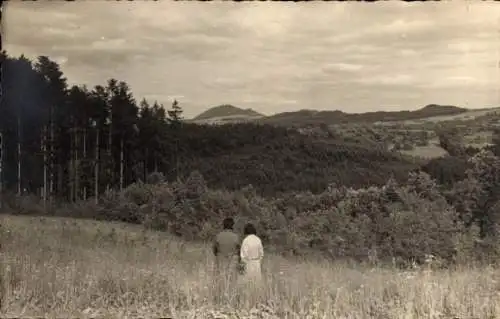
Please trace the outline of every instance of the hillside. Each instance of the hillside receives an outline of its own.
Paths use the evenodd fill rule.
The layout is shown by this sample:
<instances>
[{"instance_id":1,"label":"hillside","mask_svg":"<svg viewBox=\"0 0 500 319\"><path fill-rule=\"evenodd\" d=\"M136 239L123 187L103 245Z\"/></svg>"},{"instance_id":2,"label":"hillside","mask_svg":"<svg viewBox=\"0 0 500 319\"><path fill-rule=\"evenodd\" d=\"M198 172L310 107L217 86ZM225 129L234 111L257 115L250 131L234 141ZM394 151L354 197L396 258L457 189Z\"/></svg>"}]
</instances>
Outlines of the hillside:
<instances>
[{"instance_id":1,"label":"hillside","mask_svg":"<svg viewBox=\"0 0 500 319\"><path fill-rule=\"evenodd\" d=\"M346 186L364 186L374 184L380 185L386 181L389 176L394 175L397 179L406 177L407 172L417 167L417 164L404 160L398 154L387 152L369 145L350 142L341 137L332 137L328 138L304 135L290 129L250 123L244 124L229 124L217 126L189 124L185 126L180 142L178 168L184 176L194 170L200 171L211 187L219 188L238 189L251 184L262 194L269 196L282 192L305 190L316 192L324 190L331 183L340 183Z\"/></svg>"},{"instance_id":2,"label":"hillside","mask_svg":"<svg viewBox=\"0 0 500 319\"><path fill-rule=\"evenodd\" d=\"M360 123L369 123L395 121L402 121L420 119L437 116L452 115L460 114L468 111L468 109L452 106L439 105L431 104L414 111L399 111L387 112L383 111L360 113L346 113L338 110L330 111L303 110L295 112L286 112L277 114L260 119L260 122L278 125L294 126L298 126L322 124L337 124Z\"/></svg>"},{"instance_id":3,"label":"hillside","mask_svg":"<svg viewBox=\"0 0 500 319\"><path fill-rule=\"evenodd\" d=\"M225 104L211 108L207 110L190 120L192 123L207 124L235 122L254 120L265 116L251 109L243 109L236 107L232 105Z\"/></svg>"},{"instance_id":4,"label":"hillside","mask_svg":"<svg viewBox=\"0 0 500 319\"><path fill-rule=\"evenodd\" d=\"M450 122L459 121L469 121L471 125L475 120L485 120L487 122L493 118L490 115L499 113L500 109L496 107L495 108L473 109L468 110L465 112L454 114L448 114L436 115L428 117L421 118L402 121L402 123L406 125L428 123ZM390 122L385 122L385 124L390 124ZM484 119L487 116L488 120Z\"/></svg>"}]
</instances>

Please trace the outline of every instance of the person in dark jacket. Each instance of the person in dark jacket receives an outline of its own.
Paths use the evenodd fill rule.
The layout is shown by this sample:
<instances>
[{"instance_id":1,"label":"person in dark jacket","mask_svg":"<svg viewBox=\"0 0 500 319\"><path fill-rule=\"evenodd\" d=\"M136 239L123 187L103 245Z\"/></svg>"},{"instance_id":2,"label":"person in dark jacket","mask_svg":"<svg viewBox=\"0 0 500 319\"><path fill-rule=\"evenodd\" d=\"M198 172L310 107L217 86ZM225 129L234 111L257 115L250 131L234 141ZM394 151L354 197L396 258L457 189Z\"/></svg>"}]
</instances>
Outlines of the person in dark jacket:
<instances>
[{"instance_id":1,"label":"person in dark jacket","mask_svg":"<svg viewBox=\"0 0 500 319\"><path fill-rule=\"evenodd\" d=\"M224 292L228 292L230 286L236 278L237 272L237 268L239 264L240 242L240 237L233 230L234 226L234 222L233 218L226 218L223 222L223 229L215 238L212 247L213 253L215 257L215 274L216 286L218 290L217 295L220 295Z\"/></svg>"}]
</instances>

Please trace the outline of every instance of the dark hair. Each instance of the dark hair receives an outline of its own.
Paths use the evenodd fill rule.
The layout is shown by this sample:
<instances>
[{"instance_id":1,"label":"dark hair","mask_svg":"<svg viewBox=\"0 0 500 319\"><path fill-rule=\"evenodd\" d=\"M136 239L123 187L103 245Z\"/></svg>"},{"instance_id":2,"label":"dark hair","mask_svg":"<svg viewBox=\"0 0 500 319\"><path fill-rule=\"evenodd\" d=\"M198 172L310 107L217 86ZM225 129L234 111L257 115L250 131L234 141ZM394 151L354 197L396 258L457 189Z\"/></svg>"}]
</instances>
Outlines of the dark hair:
<instances>
[{"instance_id":1,"label":"dark hair","mask_svg":"<svg viewBox=\"0 0 500 319\"><path fill-rule=\"evenodd\" d=\"M245 225L244 230L244 235L256 235L257 232L255 226L253 224L249 223Z\"/></svg>"},{"instance_id":2,"label":"dark hair","mask_svg":"<svg viewBox=\"0 0 500 319\"><path fill-rule=\"evenodd\" d=\"M234 226L234 222L233 218L229 217L223 220L223 228L226 229L232 229Z\"/></svg>"}]
</instances>

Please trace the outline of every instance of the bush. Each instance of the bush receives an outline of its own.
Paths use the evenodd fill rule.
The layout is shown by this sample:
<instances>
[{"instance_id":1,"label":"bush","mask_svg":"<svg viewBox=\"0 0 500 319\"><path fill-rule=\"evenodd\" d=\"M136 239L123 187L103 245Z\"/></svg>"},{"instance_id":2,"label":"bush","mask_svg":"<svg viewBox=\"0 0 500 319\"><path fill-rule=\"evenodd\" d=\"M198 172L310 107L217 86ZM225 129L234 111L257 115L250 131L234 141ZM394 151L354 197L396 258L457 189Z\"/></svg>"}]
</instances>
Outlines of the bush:
<instances>
[{"instance_id":1,"label":"bush","mask_svg":"<svg viewBox=\"0 0 500 319\"><path fill-rule=\"evenodd\" d=\"M159 184L164 182L165 180L165 176L160 172L153 172L147 176L146 182L149 184Z\"/></svg>"},{"instance_id":2,"label":"bush","mask_svg":"<svg viewBox=\"0 0 500 319\"><path fill-rule=\"evenodd\" d=\"M475 158L475 171L468 172L470 179L457 184L456 189L443 194L438 184L425 172L411 172L405 184L389 179L384 186L355 189L342 186L331 185L321 193L301 192L286 193L278 198L264 198L258 195L254 187L250 185L238 191L215 190L207 188L204 178L199 172L193 172L185 182L145 184L139 183L131 185L121 192L107 192L96 207L93 201L76 205L71 209L65 209L66 213L99 219L117 220L141 224L148 228L166 231L189 240L211 240L220 229L223 218L231 216L236 219L236 231L241 232L245 223L250 221L255 223L267 250L292 255L306 255L317 254L334 259L349 259L359 261L397 262L401 264L424 263L428 256L433 256L446 262L464 261L473 257L479 260L487 254L498 256L496 246L500 241L496 235L481 239L481 231L476 234L475 227L481 219L477 215L479 203L475 198L484 194L485 184L495 180L479 172L484 169L493 172L491 165L498 163L487 156L485 161ZM493 211L499 204L492 207L488 216L493 217ZM498 223L494 220L491 227L498 227Z\"/></svg>"},{"instance_id":3,"label":"bush","mask_svg":"<svg viewBox=\"0 0 500 319\"><path fill-rule=\"evenodd\" d=\"M452 185L457 182L462 180L466 177L465 172L470 166L465 158L461 158L449 156L444 157L432 159L422 166L422 170L427 173L440 184L447 185Z\"/></svg>"}]
</instances>

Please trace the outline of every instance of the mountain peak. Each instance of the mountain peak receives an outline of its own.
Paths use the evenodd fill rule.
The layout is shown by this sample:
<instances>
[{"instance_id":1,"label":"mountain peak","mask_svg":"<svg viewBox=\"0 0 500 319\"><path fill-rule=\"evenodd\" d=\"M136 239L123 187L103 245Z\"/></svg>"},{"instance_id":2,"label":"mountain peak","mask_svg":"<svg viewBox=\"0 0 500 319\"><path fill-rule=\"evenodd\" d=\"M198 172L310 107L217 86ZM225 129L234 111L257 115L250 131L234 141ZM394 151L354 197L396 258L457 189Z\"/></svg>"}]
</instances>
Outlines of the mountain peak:
<instances>
[{"instance_id":1,"label":"mountain peak","mask_svg":"<svg viewBox=\"0 0 500 319\"><path fill-rule=\"evenodd\" d=\"M208 120L222 118L234 117L243 118L247 117L251 118L260 117L265 116L249 108L248 109L244 109L228 104L225 104L213 107L203 112L197 116L192 119L196 121L203 120Z\"/></svg>"},{"instance_id":2,"label":"mountain peak","mask_svg":"<svg viewBox=\"0 0 500 319\"><path fill-rule=\"evenodd\" d=\"M465 111L468 109L457 107L458 106L448 105L430 104L429 104L418 110L421 111L430 111L445 110L449 111L450 110L454 110L458 111L461 110Z\"/></svg>"}]
</instances>

